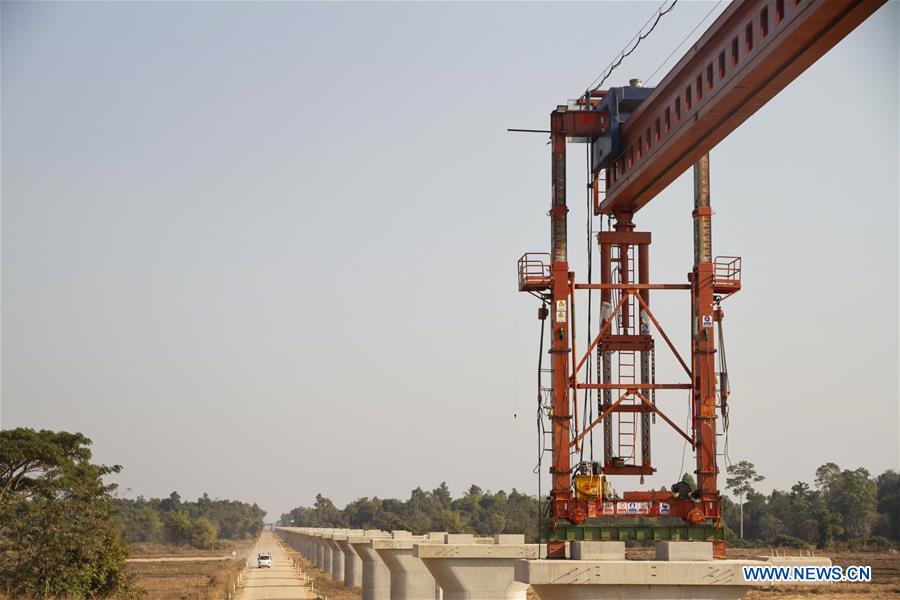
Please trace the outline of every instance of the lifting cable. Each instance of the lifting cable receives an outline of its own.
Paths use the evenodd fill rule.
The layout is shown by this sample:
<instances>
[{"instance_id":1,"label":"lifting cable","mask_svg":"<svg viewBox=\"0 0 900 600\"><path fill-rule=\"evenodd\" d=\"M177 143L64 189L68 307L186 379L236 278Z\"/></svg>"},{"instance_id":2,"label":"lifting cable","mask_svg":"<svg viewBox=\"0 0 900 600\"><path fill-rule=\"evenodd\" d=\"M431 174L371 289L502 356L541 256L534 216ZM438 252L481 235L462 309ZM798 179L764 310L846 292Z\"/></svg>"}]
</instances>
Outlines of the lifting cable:
<instances>
[{"instance_id":1,"label":"lifting cable","mask_svg":"<svg viewBox=\"0 0 900 600\"><path fill-rule=\"evenodd\" d=\"M541 538L542 522L541 468L544 454L544 444L545 432L543 414L543 397L542 374L542 366L544 350L544 340L546 325L546 318L540 320L540 336L537 375L537 419L538 441L538 454L537 463L533 472L537 474L538 480L538 494L537 535L539 543ZM546 302L542 301L541 310Z\"/></svg>"},{"instance_id":2,"label":"lifting cable","mask_svg":"<svg viewBox=\"0 0 900 600\"><path fill-rule=\"evenodd\" d=\"M722 319L719 319L718 325L719 359L720 379L720 407L723 423L724 443L723 454L727 468L731 463L728 453L729 413L728 398L731 392L730 383L728 372L723 325Z\"/></svg>"},{"instance_id":3,"label":"lifting cable","mask_svg":"<svg viewBox=\"0 0 900 600\"><path fill-rule=\"evenodd\" d=\"M591 167L592 163L592 144L586 144L586 171L587 175L586 192L586 231L587 253L587 283L592 284L592 265L593 245L592 241L593 225L593 191ZM589 390L585 388L583 398L583 417L582 430L586 430L593 421L593 408ZM587 339L592 341L592 304L593 290L588 289L587 318ZM590 384L592 380L592 355L588 353L585 366L585 383ZM593 428L591 428L589 435L589 454L590 462L594 462ZM580 448L579 463L584 461L584 444ZM577 372L573 376L577 380Z\"/></svg>"}]
</instances>

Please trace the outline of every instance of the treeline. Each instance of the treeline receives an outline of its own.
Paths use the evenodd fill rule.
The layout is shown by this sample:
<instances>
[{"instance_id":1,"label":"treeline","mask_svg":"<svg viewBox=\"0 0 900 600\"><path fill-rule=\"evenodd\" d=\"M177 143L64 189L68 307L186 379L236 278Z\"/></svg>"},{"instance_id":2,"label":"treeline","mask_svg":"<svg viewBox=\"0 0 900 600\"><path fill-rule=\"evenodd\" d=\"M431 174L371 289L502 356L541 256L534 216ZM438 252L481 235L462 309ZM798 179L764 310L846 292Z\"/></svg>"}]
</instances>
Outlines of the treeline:
<instances>
[{"instance_id":1,"label":"treeline","mask_svg":"<svg viewBox=\"0 0 900 600\"><path fill-rule=\"evenodd\" d=\"M160 499L154 498L147 500L140 496L136 500L118 499L112 500L122 537L127 543L166 543L191 546L203 549L215 547L220 540L242 540L256 538L262 532L265 513L258 505L231 500L213 500L205 493L195 502L184 502L177 492L172 492L168 498Z\"/></svg>"},{"instance_id":2,"label":"treeline","mask_svg":"<svg viewBox=\"0 0 900 600\"><path fill-rule=\"evenodd\" d=\"M891 469L873 478L866 469L844 470L831 462L818 468L813 485L799 481L789 491L775 490L767 495L756 492L752 483L762 480L750 463L742 462L741 466L751 469L730 474L728 491L734 492L735 500L723 494L722 507L727 536L733 545L757 545L837 547L852 546L896 547L900 541L900 475ZM407 530L420 534L430 531L492 535L498 533L524 533L528 541L536 541L538 528L538 498L517 491L492 493L473 485L461 497L453 499L446 484L429 491L417 487L406 500L361 497L339 510L330 499L318 494L313 507L298 507L281 516L281 525L293 526L394 530ZM740 537L741 505L743 500L743 543ZM684 479L692 484L692 478L687 474Z\"/></svg>"},{"instance_id":3,"label":"treeline","mask_svg":"<svg viewBox=\"0 0 900 600\"><path fill-rule=\"evenodd\" d=\"M366 497L355 500L342 509L338 509L331 500L318 493L314 507L298 507L281 516L281 523L288 526L329 527L362 529L407 530L420 534L430 531L492 535L496 533L524 533L529 540L537 539L537 501L535 497L521 493L514 489L508 494L502 490L495 493L486 492L474 484L461 498L453 499L446 482L428 492L419 487L412 491L408 500L370 498Z\"/></svg>"},{"instance_id":4,"label":"treeline","mask_svg":"<svg viewBox=\"0 0 900 600\"><path fill-rule=\"evenodd\" d=\"M865 468L843 469L832 462L818 468L813 483L797 482L788 490L775 490L766 496L750 488L744 496L743 513L744 539L772 545L803 547L813 545L818 547L867 546L894 547L900 543L900 474L893 470L886 471L874 478ZM723 504L723 516L734 538L738 538L740 529L740 501Z\"/></svg>"}]
</instances>

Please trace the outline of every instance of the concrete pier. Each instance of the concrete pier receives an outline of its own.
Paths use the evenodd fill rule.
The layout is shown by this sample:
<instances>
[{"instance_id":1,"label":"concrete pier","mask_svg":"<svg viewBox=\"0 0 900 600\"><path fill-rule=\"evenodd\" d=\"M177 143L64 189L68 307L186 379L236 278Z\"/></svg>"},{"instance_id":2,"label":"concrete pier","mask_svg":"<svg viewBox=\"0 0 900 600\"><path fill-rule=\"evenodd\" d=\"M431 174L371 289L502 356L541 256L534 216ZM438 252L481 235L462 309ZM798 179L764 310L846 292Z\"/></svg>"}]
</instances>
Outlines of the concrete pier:
<instances>
[{"instance_id":1,"label":"concrete pier","mask_svg":"<svg viewBox=\"0 0 900 600\"><path fill-rule=\"evenodd\" d=\"M390 600L391 575L382 558L372 546L372 540L378 538L390 538L391 534L378 531L368 530L361 536L350 536L347 540L359 556L362 562L362 600Z\"/></svg>"},{"instance_id":2,"label":"concrete pier","mask_svg":"<svg viewBox=\"0 0 900 600\"><path fill-rule=\"evenodd\" d=\"M423 536L397 536L390 538L371 540L372 547L379 555L390 572L390 600L441 600L441 591L434 578L423 562L413 555L413 545L439 544L438 540L430 540Z\"/></svg>"},{"instance_id":3,"label":"concrete pier","mask_svg":"<svg viewBox=\"0 0 900 600\"><path fill-rule=\"evenodd\" d=\"M353 587L357 588L362 587L362 561L360 557L349 542L350 537L357 537L363 535L363 530L351 530L345 534L333 534L332 541L337 545L343 556L343 583L345 587Z\"/></svg>"},{"instance_id":4,"label":"concrete pier","mask_svg":"<svg viewBox=\"0 0 900 600\"><path fill-rule=\"evenodd\" d=\"M316 545L315 545L312 533L309 531L305 531L303 534L304 538L304 542L305 556L313 565L316 561Z\"/></svg>"},{"instance_id":5,"label":"concrete pier","mask_svg":"<svg viewBox=\"0 0 900 600\"><path fill-rule=\"evenodd\" d=\"M316 558L314 563L316 568L324 571L325 559L324 555L325 551L325 546L324 541L321 537L321 534L316 533L313 538L313 543L315 544Z\"/></svg>"},{"instance_id":6,"label":"concrete pier","mask_svg":"<svg viewBox=\"0 0 900 600\"><path fill-rule=\"evenodd\" d=\"M330 552L331 560L331 567L330 571L332 581L339 583L343 583L344 577L344 553L338 543L334 540L334 536L341 535L337 533L327 535L323 538Z\"/></svg>"},{"instance_id":7,"label":"concrete pier","mask_svg":"<svg viewBox=\"0 0 900 600\"><path fill-rule=\"evenodd\" d=\"M538 544L523 544L524 536L496 536L489 545L471 537L447 535L445 544L414 544L414 556L422 561L443 592L444 600L526 600L527 584L515 581L516 564L520 559L538 559L540 548Z\"/></svg>"},{"instance_id":8,"label":"concrete pier","mask_svg":"<svg viewBox=\"0 0 900 600\"><path fill-rule=\"evenodd\" d=\"M332 550L325 538L325 534L319 535L319 542L322 548L322 564L320 568L325 574L330 576L332 564Z\"/></svg>"},{"instance_id":9,"label":"concrete pier","mask_svg":"<svg viewBox=\"0 0 900 600\"><path fill-rule=\"evenodd\" d=\"M576 541L571 543L570 556L580 560L541 560L536 557L545 555L538 544L524 544L522 535L498 535L491 539L439 532L417 537L406 531L392 532L306 528L277 528L284 541L307 557L330 565L329 575L349 587L362 587L362 600L525 600L527 587L531 585L541 600L590 600L606 598L620 600L740 600L750 586L743 578L742 567L772 565L831 566L828 557L757 557L739 560L711 560L711 545L703 542L661 542L656 545L657 561L625 560L623 544L618 542Z\"/></svg>"}]
</instances>

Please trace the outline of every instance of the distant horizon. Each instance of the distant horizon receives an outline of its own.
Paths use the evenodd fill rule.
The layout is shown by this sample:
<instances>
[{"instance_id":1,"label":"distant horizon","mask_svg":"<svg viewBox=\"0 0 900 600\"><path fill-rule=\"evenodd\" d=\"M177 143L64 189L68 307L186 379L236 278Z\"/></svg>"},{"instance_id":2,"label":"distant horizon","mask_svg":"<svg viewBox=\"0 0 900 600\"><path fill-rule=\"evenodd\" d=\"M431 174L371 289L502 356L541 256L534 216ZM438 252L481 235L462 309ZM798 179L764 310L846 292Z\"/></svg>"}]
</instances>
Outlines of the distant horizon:
<instances>
[{"instance_id":1,"label":"distant horizon","mask_svg":"<svg viewBox=\"0 0 900 600\"><path fill-rule=\"evenodd\" d=\"M472 482L457 493L448 485L453 498L460 498L466 495L469 489L473 484L486 492L494 493L515 491L537 498L536 492L517 488L495 488L484 486L479 482ZM441 485L432 486L417 486L410 489L406 495L383 496L379 495L362 495L354 497L344 502L335 502L335 506L342 508L360 499L365 498L384 500L391 499L401 500L408 499L411 492L418 487L427 492L431 492ZM117 493L123 491L120 487L115 496L135 500L141 497L147 500L167 498L173 491L183 498L189 498L176 489L161 495L132 494L124 495ZM865 468L873 479L887 471L899 472L897 468L888 468L881 471L873 471L863 465L847 465L834 463L843 470L854 470L860 468ZM768 497L778 487L765 485L766 479L753 485L757 491ZM314 492L311 501L304 503L299 503L279 512L276 520L293 509L301 506L306 507L311 507L315 505L315 495L322 492ZM255 500L247 498L231 498L209 495L212 500L233 500L260 505ZM808 479L798 478L791 485L798 482L808 483L811 487L815 488L815 471ZM733 499L732 494L723 488L719 490L722 495ZM687 471L681 475L689 474L693 477L693 472ZM752 459L746 457L742 459L754 463ZM201 492L196 498L201 498L205 492ZM275 514L266 511L266 517ZM821 466L834 461L825 461ZM323 494L326 499L335 500ZM790 485L782 489L790 490ZM134 492L130 488L127 492Z\"/></svg>"}]
</instances>

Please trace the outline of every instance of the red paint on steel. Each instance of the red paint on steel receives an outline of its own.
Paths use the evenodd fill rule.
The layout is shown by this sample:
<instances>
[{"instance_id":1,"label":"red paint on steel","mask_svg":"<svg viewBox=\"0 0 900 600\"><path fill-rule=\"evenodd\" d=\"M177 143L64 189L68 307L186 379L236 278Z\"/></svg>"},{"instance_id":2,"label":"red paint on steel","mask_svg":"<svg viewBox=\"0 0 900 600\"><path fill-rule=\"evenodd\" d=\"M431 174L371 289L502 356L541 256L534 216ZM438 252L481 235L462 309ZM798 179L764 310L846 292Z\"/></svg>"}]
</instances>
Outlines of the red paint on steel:
<instances>
[{"instance_id":1,"label":"red paint on steel","mask_svg":"<svg viewBox=\"0 0 900 600\"><path fill-rule=\"evenodd\" d=\"M806 0L776 4L776 0L745 0L731 3L622 126L621 153L614 166L607 169L606 194L598 212L614 214L622 210L637 211L822 56L881 6L886 0ZM665 115L686 92L683 119L661 132L658 139L636 159L629 160L640 137ZM770 20L766 36L761 35L762 28L754 28L752 48L744 43L748 25L757 22L762 11L774 16L778 6L783 6L782 17ZM708 76L705 88L696 89L696 82L704 74ZM691 88L697 95L690 104Z\"/></svg>"}]
</instances>

